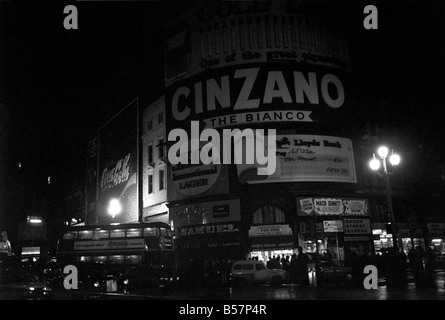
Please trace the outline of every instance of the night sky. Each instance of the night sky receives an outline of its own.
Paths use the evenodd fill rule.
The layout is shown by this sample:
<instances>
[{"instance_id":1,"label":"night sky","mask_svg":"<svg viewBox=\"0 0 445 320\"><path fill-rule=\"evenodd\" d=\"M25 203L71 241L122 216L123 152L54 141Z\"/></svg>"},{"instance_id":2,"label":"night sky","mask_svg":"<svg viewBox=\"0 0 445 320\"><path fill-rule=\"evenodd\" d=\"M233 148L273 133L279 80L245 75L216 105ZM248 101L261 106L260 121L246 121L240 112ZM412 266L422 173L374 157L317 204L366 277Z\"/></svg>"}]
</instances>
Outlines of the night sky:
<instances>
[{"instance_id":1,"label":"night sky","mask_svg":"<svg viewBox=\"0 0 445 320\"><path fill-rule=\"evenodd\" d=\"M67 174L77 175L79 158L87 141L105 121L139 95L142 107L157 98L163 93L162 28L164 1L103 1L89 2L37 1L0 1L0 223L21 221L25 213L42 210L32 199L39 199L47 176L52 176L52 183L59 191L69 184L65 179ZM444 158L444 119L443 115L445 87L445 5L442 1L367 1L318 1L331 7L332 16L349 41L354 77L354 87L348 90L364 93L358 96L357 104L367 112L356 111L360 123L377 122L384 128L398 127L400 148L405 155L418 156L418 150L438 163ZM365 30L362 23L364 18L363 9L367 4L375 4L379 10L379 30ZM75 4L79 11L79 30L65 30L63 8L69 4ZM187 4L187 0L167 3L177 11ZM17 170L17 162L22 162L22 170ZM58 203L58 196L50 202Z\"/></svg>"}]
</instances>

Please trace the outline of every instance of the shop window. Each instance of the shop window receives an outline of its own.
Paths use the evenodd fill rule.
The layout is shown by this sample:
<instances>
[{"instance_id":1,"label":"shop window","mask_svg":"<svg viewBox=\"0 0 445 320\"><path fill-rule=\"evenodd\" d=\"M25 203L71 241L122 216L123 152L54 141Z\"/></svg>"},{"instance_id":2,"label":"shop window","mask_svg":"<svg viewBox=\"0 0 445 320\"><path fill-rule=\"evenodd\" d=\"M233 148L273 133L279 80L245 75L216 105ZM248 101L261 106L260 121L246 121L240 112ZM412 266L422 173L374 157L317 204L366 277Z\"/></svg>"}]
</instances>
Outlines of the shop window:
<instances>
[{"instance_id":1,"label":"shop window","mask_svg":"<svg viewBox=\"0 0 445 320\"><path fill-rule=\"evenodd\" d=\"M274 206L265 206L261 208L260 208L254 212L253 217L253 224L281 224L285 223L285 215L283 210Z\"/></svg>"}]
</instances>

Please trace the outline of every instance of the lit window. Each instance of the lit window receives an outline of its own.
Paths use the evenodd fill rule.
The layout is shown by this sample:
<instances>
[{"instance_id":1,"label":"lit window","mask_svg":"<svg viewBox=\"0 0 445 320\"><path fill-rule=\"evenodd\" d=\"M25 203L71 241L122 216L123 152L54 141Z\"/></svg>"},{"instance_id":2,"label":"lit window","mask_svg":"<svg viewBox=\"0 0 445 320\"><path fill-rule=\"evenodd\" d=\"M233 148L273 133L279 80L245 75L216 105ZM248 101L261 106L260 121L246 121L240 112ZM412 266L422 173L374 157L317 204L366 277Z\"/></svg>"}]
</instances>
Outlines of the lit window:
<instances>
[{"instance_id":1,"label":"lit window","mask_svg":"<svg viewBox=\"0 0 445 320\"><path fill-rule=\"evenodd\" d=\"M109 257L109 263L114 264L123 264L124 262L124 256L122 255L113 255Z\"/></svg>"},{"instance_id":2,"label":"lit window","mask_svg":"<svg viewBox=\"0 0 445 320\"><path fill-rule=\"evenodd\" d=\"M78 235L78 239L92 239L93 237L93 231L91 230L82 230L84 231L79 231Z\"/></svg>"},{"instance_id":3,"label":"lit window","mask_svg":"<svg viewBox=\"0 0 445 320\"><path fill-rule=\"evenodd\" d=\"M81 257L77 257L77 260L81 262L89 262L91 261L91 257L89 256L79 256Z\"/></svg>"},{"instance_id":4,"label":"lit window","mask_svg":"<svg viewBox=\"0 0 445 320\"><path fill-rule=\"evenodd\" d=\"M108 238L109 236L109 231L107 230L95 230L94 233L94 239L99 239Z\"/></svg>"},{"instance_id":5,"label":"lit window","mask_svg":"<svg viewBox=\"0 0 445 320\"><path fill-rule=\"evenodd\" d=\"M137 264L141 263L142 259L142 256L140 255L129 255L125 257L125 262L128 264Z\"/></svg>"},{"instance_id":6,"label":"lit window","mask_svg":"<svg viewBox=\"0 0 445 320\"><path fill-rule=\"evenodd\" d=\"M155 228L144 228L144 236L155 236L157 235L157 231L156 233L157 229Z\"/></svg>"},{"instance_id":7,"label":"lit window","mask_svg":"<svg viewBox=\"0 0 445 320\"><path fill-rule=\"evenodd\" d=\"M93 259L94 262L99 263L106 263L108 259L108 257L106 256L94 256Z\"/></svg>"},{"instance_id":8,"label":"lit window","mask_svg":"<svg viewBox=\"0 0 445 320\"><path fill-rule=\"evenodd\" d=\"M63 237L64 240L68 240L75 239L77 234L77 232L68 232L64 234Z\"/></svg>"},{"instance_id":9,"label":"lit window","mask_svg":"<svg viewBox=\"0 0 445 320\"><path fill-rule=\"evenodd\" d=\"M131 228L133 229L128 229L127 232L127 237L140 237L141 235L141 229L137 228Z\"/></svg>"},{"instance_id":10,"label":"lit window","mask_svg":"<svg viewBox=\"0 0 445 320\"><path fill-rule=\"evenodd\" d=\"M110 237L113 238L125 237L125 230L123 229L118 229L114 230L111 230L110 233Z\"/></svg>"}]
</instances>

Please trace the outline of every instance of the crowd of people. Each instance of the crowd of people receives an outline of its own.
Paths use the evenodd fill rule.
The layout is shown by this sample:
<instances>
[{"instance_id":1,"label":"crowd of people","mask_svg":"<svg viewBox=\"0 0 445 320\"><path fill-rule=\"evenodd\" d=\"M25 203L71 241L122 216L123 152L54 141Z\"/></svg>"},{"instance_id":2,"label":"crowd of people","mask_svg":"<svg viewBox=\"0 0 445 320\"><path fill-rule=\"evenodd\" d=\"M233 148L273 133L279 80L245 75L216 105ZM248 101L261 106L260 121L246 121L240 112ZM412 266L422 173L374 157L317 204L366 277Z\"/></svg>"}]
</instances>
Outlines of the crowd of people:
<instances>
[{"instance_id":1,"label":"crowd of people","mask_svg":"<svg viewBox=\"0 0 445 320\"><path fill-rule=\"evenodd\" d=\"M373 265L377 267L379 278L385 278L388 286L391 287L401 288L405 287L408 281L408 270L410 269L415 281L416 285L420 287L427 285L434 271L434 265L435 253L429 248L425 252L420 246L413 249L412 248L407 256L402 250L397 251L392 248L383 249L378 253L359 254L354 251L347 253L344 262L346 267L351 267L353 283L357 286L362 286L365 275L363 272L366 265ZM308 268L311 264L315 264L317 258L319 262L332 260L332 256L330 252L326 251L319 255L303 252L303 247L297 247L296 253L289 255L277 255L269 257L266 263L267 268L272 269L282 269L288 272L291 283L307 286L309 285L309 277ZM233 261L227 259L223 260L208 260L205 265L205 281L207 285L216 286L222 286L229 285L231 268ZM200 267L192 262L183 275L187 279L194 279L189 275L196 272ZM258 257L251 257L250 260L258 260Z\"/></svg>"}]
</instances>

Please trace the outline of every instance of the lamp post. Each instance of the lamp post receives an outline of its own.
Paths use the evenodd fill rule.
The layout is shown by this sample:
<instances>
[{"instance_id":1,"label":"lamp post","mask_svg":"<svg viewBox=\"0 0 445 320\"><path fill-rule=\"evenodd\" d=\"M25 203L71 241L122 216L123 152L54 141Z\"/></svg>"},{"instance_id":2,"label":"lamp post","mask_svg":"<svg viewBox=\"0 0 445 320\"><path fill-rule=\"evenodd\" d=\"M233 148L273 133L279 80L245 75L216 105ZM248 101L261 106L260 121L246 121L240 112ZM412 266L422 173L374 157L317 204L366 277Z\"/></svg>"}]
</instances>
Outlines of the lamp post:
<instances>
[{"instance_id":1,"label":"lamp post","mask_svg":"<svg viewBox=\"0 0 445 320\"><path fill-rule=\"evenodd\" d=\"M120 214L122 210L122 206L119 200L115 198L109 201L108 210L108 212L112 217L114 221L117 214Z\"/></svg>"},{"instance_id":2,"label":"lamp post","mask_svg":"<svg viewBox=\"0 0 445 320\"><path fill-rule=\"evenodd\" d=\"M375 154L373 154L373 158L370 162L370 166L373 171L378 172L382 163L383 167L383 174L385 182L387 199L388 204L388 208L390 216L390 221L392 229L392 233L393 243L394 248L398 253L398 244L397 239L395 222L392 203L389 176L391 174L388 170L387 165L387 159L389 151L386 146L379 147L377 152L380 160L376 158ZM396 154L392 151L388 161L392 164L391 165L395 166L399 165L400 161L400 156Z\"/></svg>"}]
</instances>

